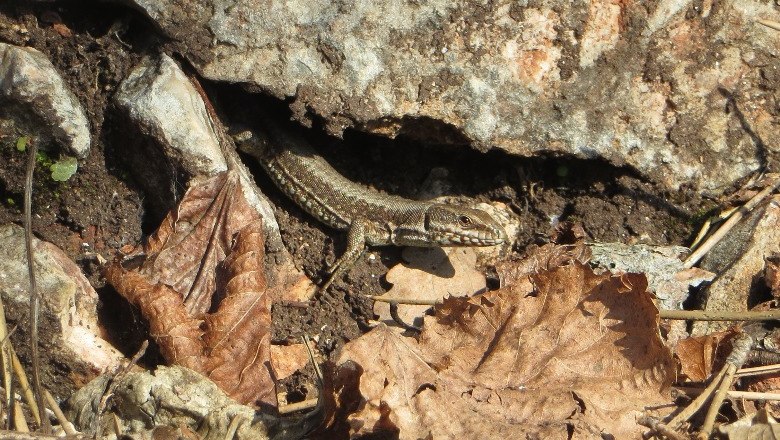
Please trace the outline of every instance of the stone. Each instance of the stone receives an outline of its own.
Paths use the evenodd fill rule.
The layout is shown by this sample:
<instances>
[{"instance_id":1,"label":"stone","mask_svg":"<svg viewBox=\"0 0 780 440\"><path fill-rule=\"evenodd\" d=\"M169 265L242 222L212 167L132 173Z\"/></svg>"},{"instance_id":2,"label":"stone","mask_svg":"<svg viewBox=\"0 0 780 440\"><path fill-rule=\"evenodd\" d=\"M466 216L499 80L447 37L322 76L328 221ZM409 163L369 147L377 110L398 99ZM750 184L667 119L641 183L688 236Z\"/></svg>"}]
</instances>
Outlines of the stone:
<instances>
[{"instance_id":1,"label":"stone","mask_svg":"<svg viewBox=\"0 0 780 440\"><path fill-rule=\"evenodd\" d=\"M780 196L775 196L752 211L704 256L700 264L702 268L716 273L718 275L704 293L705 301L703 309L707 311L729 311L733 312L746 311L755 304L751 304L752 295L764 287L762 278L767 257L780 251ZM737 323L722 321L695 321L693 327L692 336L699 336L727 329Z\"/></svg>"},{"instance_id":2,"label":"stone","mask_svg":"<svg viewBox=\"0 0 780 440\"><path fill-rule=\"evenodd\" d=\"M55 395L67 396L75 389L119 364L124 356L105 340L106 334L98 323L97 312L98 296L78 267L64 252L52 244L33 238L33 244L36 279L41 301L39 328L39 352L41 356L42 381ZM28 326L29 306L29 282L24 232L23 228L12 224L0 225L0 292L9 329L14 327L18 328L10 338L21 358L29 360Z\"/></svg>"},{"instance_id":3,"label":"stone","mask_svg":"<svg viewBox=\"0 0 780 440\"><path fill-rule=\"evenodd\" d=\"M116 379L111 409L121 420L122 438L188 438L219 439L229 438L242 439L269 439L262 416L256 416L252 408L239 404L228 397L209 379L189 369L178 366L166 367L162 366L153 371L133 371ZM94 434L98 417L96 413L100 401L111 379L111 375L104 375L95 379L73 395L66 403L66 413L80 431ZM114 421L109 412L100 418L103 434L101 438L112 439L117 438L112 426ZM156 437L169 430L182 430L179 436ZM243 420L241 424L235 425L235 436L229 434L234 419ZM202 437L181 435L195 432L202 433Z\"/></svg>"},{"instance_id":4,"label":"stone","mask_svg":"<svg viewBox=\"0 0 780 440\"><path fill-rule=\"evenodd\" d=\"M184 173L187 179L200 176L207 177L226 170L230 162L239 172L244 195L262 217L271 241L280 242L278 226L267 198L257 188L250 173L243 165L233 149L222 150L218 136L214 131L203 99L175 61L166 55L144 58L121 84L115 96L116 105L127 115L129 125L135 127L141 140L134 151L128 151L127 159L147 191L152 194L163 193L164 202L160 209L169 210L181 195L168 183L179 176L179 171Z\"/></svg>"},{"instance_id":5,"label":"stone","mask_svg":"<svg viewBox=\"0 0 780 440\"><path fill-rule=\"evenodd\" d=\"M779 147L771 142L778 119L772 103L778 85L776 31L756 24L755 19L776 14L772 4L755 0L719 3L700 11L695 1L665 0L651 4L607 0L588 2L494 2L489 7L477 2L318 1L132 0L177 46L202 75L212 80L245 84L290 103L294 118L305 125L321 119L330 133L340 136L347 127L392 137L402 134L436 142L468 143L481 150L498 149L517 156L567 155L587 159L604 159L617 166L628 166L673 190L684 185L719 194L734 181L776 161Z\"/></svg>"},{"instance_id":6,"label":"stone","mask_svg":"<svg viewBox=\"0 0 780 440\"><path fill-rule=\"evenodd\" d=\"M46 148L50 140L57 141L66 153L84 159L89 153L91 140L88 120L81 105L47 57L36 49L0 43L0 119L16 119L17 131L40 137L42 148Z\"/></svg>"}]
</instances>

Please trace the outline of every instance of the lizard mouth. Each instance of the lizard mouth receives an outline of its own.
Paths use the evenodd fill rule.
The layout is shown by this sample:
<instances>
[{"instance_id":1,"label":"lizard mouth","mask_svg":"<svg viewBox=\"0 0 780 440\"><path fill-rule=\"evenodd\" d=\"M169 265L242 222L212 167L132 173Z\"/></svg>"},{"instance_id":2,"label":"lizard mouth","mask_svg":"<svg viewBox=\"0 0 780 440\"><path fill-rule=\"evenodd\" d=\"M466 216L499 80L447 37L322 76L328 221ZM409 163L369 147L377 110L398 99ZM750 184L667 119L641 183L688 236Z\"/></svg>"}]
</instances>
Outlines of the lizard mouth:
<instances>
[{"instance_id":1,"label":"lizard mouth","mask_svg":"<svg viewBox=\"0 0 780 440\"><path fill-rule=\"evenodd\" d=\"M477 246L490 246L502 244L506 241L506 238L502 231L475 231L466 234L462 233L456 233L448 231L442 231L442 239L438 241L442 245L454 245Z\"/></svg>"}]
</instances>

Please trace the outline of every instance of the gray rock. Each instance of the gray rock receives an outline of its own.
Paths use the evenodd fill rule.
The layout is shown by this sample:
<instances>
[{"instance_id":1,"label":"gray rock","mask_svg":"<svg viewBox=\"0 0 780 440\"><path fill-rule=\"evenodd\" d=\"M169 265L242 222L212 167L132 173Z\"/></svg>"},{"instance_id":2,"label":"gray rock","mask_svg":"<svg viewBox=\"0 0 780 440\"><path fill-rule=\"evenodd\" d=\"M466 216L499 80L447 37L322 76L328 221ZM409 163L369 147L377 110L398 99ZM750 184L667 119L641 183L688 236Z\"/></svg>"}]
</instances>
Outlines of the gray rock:
<instances>
[{"instance_id":1,"label":"gray rock","mask_svg":"<svg viewBox=\"0 0 780 440\"><path fill-rule=\"evenodd\" d=\"M39 325L41 362L44 382L57 395L68 395L85 381L118 365L124 356L103 339L104 333L97 323L97 295L76 264L53 244L33 239L34 257L38 290L42 299ZM0 225L0 291L9 328L17 325L17 330L11 338L15 348L22 358L28 357L29 281L23 228L10 224Z\"/></svg>"},{"instance_id":2,"label":"gray rock","mask_svg":"<svg viewBox=\"0 0 780 440\"><path fill-rule=\"evenodd\" d=\"M703 309L707 311L729 311L733 312L746 311L754 304L750 304L756 291L762 288L761 278L765 265L765 259L771 255L780 251L780 197L776 196L752 211L719 242L709 252L702 260L701 268L717 273L717 277L704 293L706 299ZM738 323L719 321L695 321L693 327L692 336L699 336L718 331L722 331Z\"/></svg>"},{"instance_id":3,"label":"gray rock","mask_svg":"<svg viewBox=\"0 0 780 440\"><path fill-rule=\"evenodd\" d=\"M305 124L321 116L332 133L339 135L348 127L391 136L401 133L440 140L465 140L482 150L497 148L515 155L566 154L582 158L600 158L631 167L673 189L685 184L715 192L772 161L780 147L769 140L778 121L771 108L778 85L776 31L756 24L754 19L776 14L773 5L761 1L720 2L701 12L695 2L667 0L648 5L642 2L494 2L489 7L478 2L420 1L335 2L323 1L131 0L167 34L181 43L179 47L204 76L216 80L247 83L290 102L296 118Z\"/></svg>"},{"instance_id":4,"label":"gray rock","mask_svg":"<svg viewBox=\"0 0 780 440\"><path fill-rule=\"evenodd\" d=\"M154 435L182 430L201 433L204 440L232 438L239 439L268 439L265 426L260 417L256 417L253 409L239 404L228 397L212 382L200 374L183 367L158 367L155 372L143 371L132 372L116 379L112 402L113 411L121 420L122 435L131 438L158 438ZM96 412L101 398L104 394L111 376L106 374L94 380L81 389L67 401L68 420L74 420L76 427L81 431L94 434L97 420ZM106 412L101 419L103 438L112 439L118 438L113 429L113 418ZM229 434L232 421L237 418L245 422L236 426L235 436ZM188 436L167 436L166 438L191 438Z\"/></svg>"},{"instance_id":5,"label":"gray rock","mask_svg":"<svg viewBox=\"0 0 780 440\"><path fill-rule=\"evenodd\" d=\"M64 81L52 64L44 54L32 48L22 47L0 43L0 103L2 107L1 118L16 117L29 113L37 117L37 121L21 121L20 125L28 125L23 129L42 138L44 147L47 140L54 139L70 154L83 159L88 155L90 147L90 138L89 123L82 107L75 95L68 89Z\"/></svg>"},{"instance_id":6,"label":"gray rock","mask_svg":"<svg viewBox=\"0 0 780 440\"><path fill-rule=\"evenodd\" d=\"M166 55L156 58L146 57L121 84L115 96L115 102L126 114L141 136L157 148L127 152L136 158L130 160L135 171L142 176L138 181L147 186L148 193L166 192L168 186L166 182L178 177L176 172L172 177L170 170L165 169L158 173L154 172L159 163L165 164L162 168L176 168L184 172L188 177L209 176L227 170L228 163L234 165L242 177L241 181L245 196L250 203L261 215L272 240L280 240L278 229L270 204L255 185L250 174L243 165L233 149L228 148L223 152L217 135L213 129L203 100L176 62ZM170 209L180 194L171 191L165 209Z\"/></svg>"},{"instance_id":7,"label":"gray rock","mask_svg":"<svg viewBox=\"0 0 780 440\"><path fill-rule=\"evenodd\" d=\"M682 303L689 297L689 287L696 287L703 283L711 280L715 274L696 268L686 269L681 258L690 253L689 248L678 246L654 246L642 244L627 245L620 243L588 243L592 254L591 262L596 264L599 268L616 272L644 273L647 277L649 290L654 293L658 301L659 309L676 310L682 309Z\"/></svg>"}]
</instances>

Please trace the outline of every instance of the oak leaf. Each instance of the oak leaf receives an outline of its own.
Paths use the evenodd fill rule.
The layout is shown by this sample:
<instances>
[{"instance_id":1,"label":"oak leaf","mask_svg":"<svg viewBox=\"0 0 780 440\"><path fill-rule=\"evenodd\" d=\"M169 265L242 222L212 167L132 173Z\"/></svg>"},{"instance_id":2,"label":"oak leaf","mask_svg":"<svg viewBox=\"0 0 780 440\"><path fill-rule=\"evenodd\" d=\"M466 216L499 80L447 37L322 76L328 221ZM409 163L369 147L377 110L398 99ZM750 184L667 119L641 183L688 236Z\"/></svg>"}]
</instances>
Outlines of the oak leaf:
<instances>
[{"instance_id":1,"label":"oak leaf","mask_svg":"<svg viewBox=\"0 0 780 440\"><path fill-rule=\"evenodd\" d=\"M344 346L339 362L354 361L364 370L360 380L361 402L348 418L353 436L378 431L396 433L399 438L513 438L533 436L547 438L595 437L638 438L643 430L634 420L650 407L671 402L667 390L674 376L673 358L662 342L658 331L659 317L644 276L632 274L616 276L609 273L598 275L574 258L555 258L566 266L535 265L542 268L523 277L524 270L508 271L518 283L468 299L448 298L426 319L419 340L399 335L382 326ZM548 252L548 256L566 253Z\"/></svg>"}]
</instances>

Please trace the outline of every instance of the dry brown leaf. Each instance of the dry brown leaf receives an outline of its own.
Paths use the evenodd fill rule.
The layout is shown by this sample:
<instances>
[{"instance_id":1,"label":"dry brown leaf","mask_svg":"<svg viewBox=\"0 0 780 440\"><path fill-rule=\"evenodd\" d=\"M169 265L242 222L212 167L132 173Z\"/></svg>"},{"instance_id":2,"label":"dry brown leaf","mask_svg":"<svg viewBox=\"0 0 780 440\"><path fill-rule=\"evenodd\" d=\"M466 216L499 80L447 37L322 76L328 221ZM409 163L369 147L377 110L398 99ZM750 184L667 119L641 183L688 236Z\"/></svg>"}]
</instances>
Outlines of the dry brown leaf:
<instances>
[{"instance_id":1,"label":"dry brown leaf","mask_svg":"<svg viewBox=\"0 0 780 440\"><path fill-rule=\"evenodd\" d=\"M274 386L270 372L270 303L263 265L264 238L261 218L245 201L236 172L227 172L193 185L187 192L176 210L168 215L159 229L144 246L134 249L123 259L116 259L106 270L106 279L129 301L138 306L149 322L152 336L161 347L161 352L168 362L186 366L209 377L232 397L243 403L275 403ZM141 266L129 270L122 265L142 260Z\"/></svg>"},{"instance_id":2,"label":"dry brown leaf","mask_svg":"<svg viewBox=\"0 0 780 440\"><path fill-rule=\"evenodd\" d=\"M780 439L780 425L766 409L761 409L755 414L748 415L735 422L720 426L719 430L722 434L726 435L729 440L776 440Z\"/></svg>"},{"instance_id":3,"label":"dry brown leaf","mask_svg":"<svg viewBox=\"0 0 780 440\"><path fill-rule=\"evenodd\" d=\"M390 269L386 276L387 281L392 284L392 288L383 297L400 300L410 299L429 300L439 300L447 296L469 296L482 291L487 287L484 275L476 269L477 255L473 248L460 247L440 248L409 248L404 249L403 255L405 262ZM399 308L398 315L406 324L422 325L422 317L429 306L405 305ZM393 323L388 304L384 302L375 302L374 311L386 323Z\"/></svg>"},{"instance_id":4,"label":"dry brown leaf","mask_svg":"<svg viewBox=\"0 0 780 440\"><path fill-rule=\"evenodd\" d=\"M726 357L731 351L731 345L729 342L738 332L733 329L728 331L718 332L712 334L699 337L691 337L680 340L675 347L675 354L679 361L681 372L684 375L690 380L696 382L700 382L705 380L710 377L717 364L722 364Z\"/></svg>"},{"instance_id":5,"label":"dry brown leaf","mask_svg":"<svg viewBox=\"0 0 780 440\"><path fill-rule=\"evenodd\" d=\"M271 345L271 366L275 377L279 380L285 379L297 371L302 369L308 364L309 360L308 352L304 344L294 344L290 345ZM314 350L316 347L312 347Z\"/></svg>"},{"instance_id":6,"label":"dry brown leaf","mask_svg":"<svg viewBox=\"0 0 780 440\"><path fill-rule=\"evenodd\" d=\"M232 245L233 237L240 229L258 219L257 212L250 208L241 191L238 174L233 173L222 173L214 177L193 184L175 210L166 217L156 232L150 236L145 246L139 248L127 257L141 254L147 256L141 271L151 282L165 284L183 295L185 307L192 316L207 312L212 304L212 296L216 289L216 269L218 264L223 261Z\"/></svg>"},{"instance_id":7,"label":"dry brown leaf","mask_svg":"<svg viewBox=\"0 0 780 440\"><path fill-rule=\"evenodd\" d=\"M436 308L436 317L427 317L420 341L395 334L382 326L346 345L339 361L353 360L365 370L360 378L361 408L349 416L353 434L397 430L400 438L489 438L535 436L546 438L570 438L571 430L578 436L612 435L616 438L638 438L643 429L634 420L645 408L671 401L666 389L673 379L673 359L658 335L658 312L647 290L646 279L640 275L597 275L577 261L568 261L570 265L532 274L530 283L522 283L468 299L450 298Z\"/></svg>"}]
</instances>

